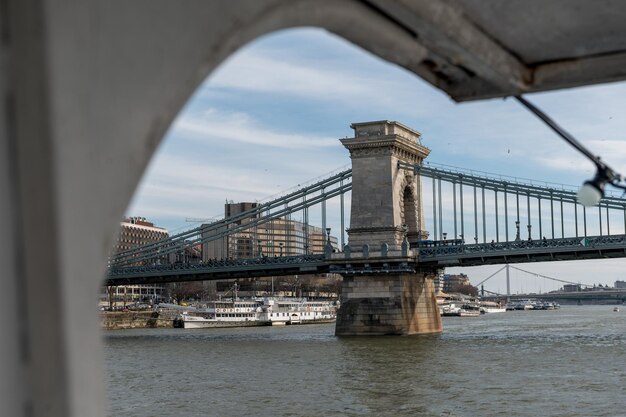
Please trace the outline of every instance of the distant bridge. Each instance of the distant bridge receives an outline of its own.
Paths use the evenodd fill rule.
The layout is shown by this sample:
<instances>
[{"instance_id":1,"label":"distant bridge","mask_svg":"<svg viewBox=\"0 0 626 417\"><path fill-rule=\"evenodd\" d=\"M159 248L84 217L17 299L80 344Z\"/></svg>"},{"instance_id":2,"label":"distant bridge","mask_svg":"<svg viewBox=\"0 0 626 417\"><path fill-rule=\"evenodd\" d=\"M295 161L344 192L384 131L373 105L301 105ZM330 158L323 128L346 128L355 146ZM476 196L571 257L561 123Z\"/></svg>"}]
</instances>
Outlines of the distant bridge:
<instances>
[{"instance_id":1,"label":"distant bridge","mask_svg":"<svg viewBox=\"0 0 626 417\"><path fill-rule=\"evenodd\" d=\"M522 294L515 294L508 297L513 300L522 299L537 299L549 301L556 301L560 303L575 304L622 304L626 303L626 289L605 289L607 290L569 291L559 291L537 294L538 293Z\"/></svg>"},{"instance_id":2,"label":"distant bridge","mask_svg":"<svg viewBox=\"0 0 626 417\"><path fill-rule=\"evenodd\" d=\"M529 299L537 299L572 304L621 304L626 302L626 288L615 288L600 286L593 284L570 281L537 273L511 265L505 264L504 266L491 274L477 284L481 291L481 296L485 299L499 300L508 299L512 300ZM533 293L511 294L510 277L509 269L513 269L524 274L545 280L554 281L561 284L569 284L569 288L575 288L575 290L565 290L565 286L559 290L546 292ZM501 273L506 274L507 288L507 294L501 294L491 291L484 290L483 284Z\"/></svg>"}]
</instances>

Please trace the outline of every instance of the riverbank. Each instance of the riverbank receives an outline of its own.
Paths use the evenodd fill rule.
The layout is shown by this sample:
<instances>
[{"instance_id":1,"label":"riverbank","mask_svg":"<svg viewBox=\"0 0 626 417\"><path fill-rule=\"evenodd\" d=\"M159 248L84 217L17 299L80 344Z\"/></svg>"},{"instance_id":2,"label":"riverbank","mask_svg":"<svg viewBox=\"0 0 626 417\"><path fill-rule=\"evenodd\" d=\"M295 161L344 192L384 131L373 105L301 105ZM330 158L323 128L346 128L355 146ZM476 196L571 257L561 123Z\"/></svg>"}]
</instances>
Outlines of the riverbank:
<instances>
[{"instance_id":1,"label":"riverbank","mask_svg":"<svg viewBox=\"0 0 626 417\"><path fill-rule=\"evenodd\" d=\"M165 314L154 311L124 311L120 312L101 312L100 319L101 329L108 330L138 329L143 328L172 328L175 316L170 314Z\"/></svg>"}]
</instances>

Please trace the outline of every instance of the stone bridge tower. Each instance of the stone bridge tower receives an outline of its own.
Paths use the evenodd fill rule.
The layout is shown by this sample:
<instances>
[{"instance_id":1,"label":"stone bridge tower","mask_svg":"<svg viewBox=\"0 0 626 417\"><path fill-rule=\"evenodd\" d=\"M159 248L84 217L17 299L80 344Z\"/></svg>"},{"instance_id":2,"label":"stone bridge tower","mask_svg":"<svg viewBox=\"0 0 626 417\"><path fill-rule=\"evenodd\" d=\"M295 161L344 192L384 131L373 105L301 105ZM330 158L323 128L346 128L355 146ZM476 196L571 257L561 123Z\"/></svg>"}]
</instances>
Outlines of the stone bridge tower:
<instances>
[{"instance_id":1,"label":"stone bridge tower","mask_svg":"<svg viewBox=\"0 0 626 417\"><path fill-rule=\"evenodd\" d=\"M433 281L437 270L422 270L417 263L417 254L409 249L408 241L427 238L424 220L420 178L411 171L398 168L399 161L418 165L429 155L430 150L421 144L420 133L395 121L376 121L352 124L355 134L354 138L341 139L342 144L349 150L352 161L352 199L348 249L332 258L341 266L337 269L344 277L341 303L336 328L336 335L422 334L440 332L442 328L435 297Z\"/></svg>"},{"instance_id":2,"label":"stone bridge tower","mask_svg":"<svg viewBox=\"0 0 626 417\"><path fill-rule=\"evenodd\" d=\"M424 218L421 197L421 182L418 177L409 171L398 169L398 162L421 164L431 151L421 144L420 133L395 121L375 121L377 122L354 123L350 126L355 130L355 137L341 140L342 144L349 150L352 161L352 194L351 223L348 232L350 245L353 251L361 249L363 245L378 246L386 242L391 249L399 249L405 235L411 240L424 238L428 235L424 230Z\"/></svg>"}]
</instances>

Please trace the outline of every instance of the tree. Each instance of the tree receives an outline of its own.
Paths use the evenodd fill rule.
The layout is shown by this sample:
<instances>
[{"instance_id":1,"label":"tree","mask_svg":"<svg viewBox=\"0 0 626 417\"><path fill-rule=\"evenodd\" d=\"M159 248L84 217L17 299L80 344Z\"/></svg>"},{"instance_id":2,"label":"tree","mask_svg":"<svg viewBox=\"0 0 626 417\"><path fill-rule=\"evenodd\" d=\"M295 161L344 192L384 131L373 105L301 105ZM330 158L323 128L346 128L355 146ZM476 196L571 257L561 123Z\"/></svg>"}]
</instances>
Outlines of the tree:
<instances>
[{"instance_id":1,"label":"tree","mask_svg":"<svg viewBox=\"0 0 626 417\"><path fill-rule=\"evenodd\" d=\"M205 289L203 283L198 281L194 282L185 282L175 283L171 284L170 289L170 295L174 298L179 302L187 299L194 298L204 298L205 293Z\"/></svg>"},{"instance_id":2,"label":"tree","mask_svg":"<svg viewBox=\"0 0 626 417\"><path fill-rule=\"evenodd\" d=\"M477 296L478 294L478 289L470 284L456 283L458 284L453 285L452 289L452 293L453 292L459 293L471 296Z\"/></svg>"},{"instance_id":3,"label":"tree","mask_svg":"<svg viewBox=\"0 0 626 417\"><path fill-rule=\"evenodd\" d=\"M114 286L107 286L106 289L108 298L109 310L109 311L113 311L113 305L114 301L113 297L115 293L116 287Z\"/></svg>"}]
</instances>

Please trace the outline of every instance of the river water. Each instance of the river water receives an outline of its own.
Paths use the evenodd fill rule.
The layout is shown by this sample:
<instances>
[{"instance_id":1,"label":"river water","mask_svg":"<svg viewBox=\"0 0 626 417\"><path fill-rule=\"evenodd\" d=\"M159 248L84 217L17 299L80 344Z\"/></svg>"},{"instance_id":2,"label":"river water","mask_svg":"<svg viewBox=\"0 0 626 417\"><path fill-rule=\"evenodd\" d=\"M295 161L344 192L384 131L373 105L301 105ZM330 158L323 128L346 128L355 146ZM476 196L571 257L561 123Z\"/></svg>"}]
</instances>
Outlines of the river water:
<instances>
[{"instance_id":1,"label":"river water","mask_svg":"<svg viewBox=\"0 0 626 417\"><path fill-rule=\"evenodd\" d=\"M203 416L472 416L626 416L626 308L614 313L611 306L565 306L556 311L522 311L485 315L475 318L444 318L444 333L436 336L335 338L334 324L228 329L154 329L104 332L110 416L164 417Z\"/></svg>"}]
</instances>

